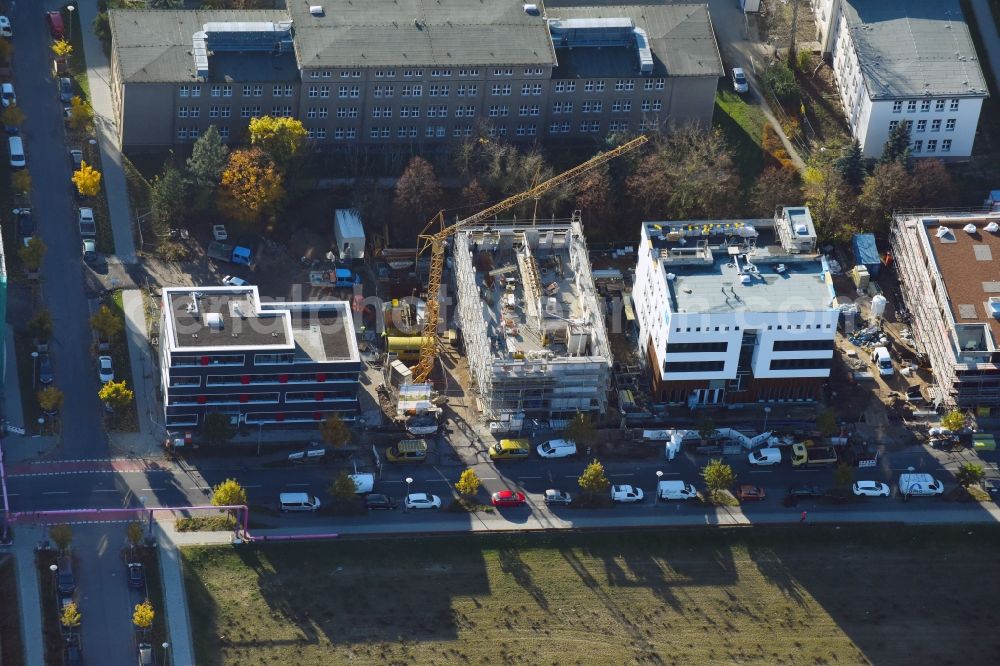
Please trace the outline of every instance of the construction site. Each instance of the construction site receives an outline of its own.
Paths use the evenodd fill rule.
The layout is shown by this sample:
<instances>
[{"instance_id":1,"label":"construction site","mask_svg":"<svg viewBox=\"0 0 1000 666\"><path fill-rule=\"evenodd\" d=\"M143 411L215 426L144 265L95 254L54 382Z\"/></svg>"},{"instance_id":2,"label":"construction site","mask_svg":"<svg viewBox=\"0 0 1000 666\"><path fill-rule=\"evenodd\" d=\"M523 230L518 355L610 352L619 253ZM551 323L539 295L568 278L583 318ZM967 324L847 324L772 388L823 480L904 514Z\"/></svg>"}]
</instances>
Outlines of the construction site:
<instances>
[{"instance_id":1,"label":"construction site","mask_svg":"<svg viewBox=\"0 0 1000 666\"><path fill-rule=\"evenodd\" d=\"M479 410L499 431L520 429L524 418L545 419L556 425L569 421L578 411L598 414L606 412L611 356L603 314L597 297L579 214L571 219L530 225L496 223L462 228L454 237L454 264L460 324Z\"/></svg>"}]
</instances>

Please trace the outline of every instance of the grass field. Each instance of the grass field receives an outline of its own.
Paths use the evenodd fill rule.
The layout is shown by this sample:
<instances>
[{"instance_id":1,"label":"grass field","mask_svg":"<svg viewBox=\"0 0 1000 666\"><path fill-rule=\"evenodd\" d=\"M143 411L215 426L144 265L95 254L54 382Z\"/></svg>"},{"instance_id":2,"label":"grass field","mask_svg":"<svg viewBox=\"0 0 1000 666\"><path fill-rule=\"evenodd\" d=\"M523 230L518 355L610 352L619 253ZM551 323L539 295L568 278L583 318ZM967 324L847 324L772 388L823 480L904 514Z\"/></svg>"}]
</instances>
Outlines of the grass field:
<instances>
[{"instance_id":1,"label":"grass field","mask_svg":"<svg viewBox=\"0 0 1000 666\"><path fill-rule=\"evenodd\" d=\"M1000 528L804 527L767 529L687 529L584 534L429 538L272 545L257 547L195 547L182 551L198 664L230 664L495 664L721 664L992 663L999 648L996 577Z\"/></svg>"},{"instance_id":2,"label":"grass field","mask_svg":"<svg viewBox=\"0 0 1000 666\"><path fill-rule=\"evenodd\" d=\"M742 187L747 190L755 183L763 167L763 155L761 147L763 128L766 120L759 107L749 104L740 96L727 87L727 80L723 80L716 94L715 107L713 118L713 126L721 129L728 145L733 152L733 159L740 171Z\"/></svg>"}]
</instances>

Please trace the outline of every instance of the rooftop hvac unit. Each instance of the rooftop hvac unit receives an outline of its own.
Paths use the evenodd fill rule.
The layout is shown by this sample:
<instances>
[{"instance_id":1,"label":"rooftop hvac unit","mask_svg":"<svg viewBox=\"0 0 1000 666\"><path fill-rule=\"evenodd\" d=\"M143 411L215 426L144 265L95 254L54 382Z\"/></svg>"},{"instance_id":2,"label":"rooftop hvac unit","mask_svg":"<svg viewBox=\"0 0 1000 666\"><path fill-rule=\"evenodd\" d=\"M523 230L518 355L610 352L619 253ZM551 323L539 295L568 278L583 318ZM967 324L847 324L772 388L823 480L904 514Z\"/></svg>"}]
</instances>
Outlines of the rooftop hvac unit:
<instances>
[{"instance_id":1,"label":"rooftop hvac unit","mask_svg":"<svg viewBox=\"0 0 1000 666\"><path fill-rule=\"evenodd\" d=\"M751 284L752 280L750 276L746 274L742 274L740 277L740 283L744 285L748 285Z\"/></svg>"},{"instance_id":2,"label":"rooftop hvac unit","mask_svg":"<svg viewBox=\"0 0 1000 666\"><path fill-rule=\"evenodd\" d=\"M523 4L523 10L525 14L533 16L538 16L540 13L539 8L537 4Z\"/></svg>"},{"instance_id":3,"label":"rooftop hvac unit","mask_svg":"<svg viewBox=\"0 0 1000 666\"><path fill-rule=\"evenodd\" d=\"M223 326L223 319L221 313L205 313L205 324L210 328L214 330L222 330Z\"/></svg>"},{"instance_id":4,"label":"rooftop hvac unit","mask_svg":"<svg viewBox=\"0 0 1000 666\"><path fill-rule=\"evenodd\" d=\"M946 227L942 225L937 228L935 234L937 238L944 238L950 234L950 230Z\"/></svg>"},{"instance_id":5,"label":"rooftop hvac unit","mask_svg":"<svg viewBox=\"0 0 1000 666\"><path fill-rule=\"evenodd\" d=\"M966 233L970 234L974 234L977 232L977 228L974 224L970 223L963 227L963 229Z\"/></svg>"},{"instance_id":6,"label":"rooftop hvac unit","mask_svg":"<svg viewBox=\"0 0 1000 666\"><path fill-rule=\"evenodd\" d=\"M984 228L985 231L992 233L997 233L1000 229L1000 225L996 222L989 222Z\"/></svg>"},{"instance_id":7,"label":"rooftop hvac unit","mask_svg":"<svg viewBox=\"0 0 1000 666\"><path fill-rule=\"evenodd\" d=\"M320 5L310 5L309 10L311 15L319 17L324 15L324 8Z\"/></svg>"}]
</instances>

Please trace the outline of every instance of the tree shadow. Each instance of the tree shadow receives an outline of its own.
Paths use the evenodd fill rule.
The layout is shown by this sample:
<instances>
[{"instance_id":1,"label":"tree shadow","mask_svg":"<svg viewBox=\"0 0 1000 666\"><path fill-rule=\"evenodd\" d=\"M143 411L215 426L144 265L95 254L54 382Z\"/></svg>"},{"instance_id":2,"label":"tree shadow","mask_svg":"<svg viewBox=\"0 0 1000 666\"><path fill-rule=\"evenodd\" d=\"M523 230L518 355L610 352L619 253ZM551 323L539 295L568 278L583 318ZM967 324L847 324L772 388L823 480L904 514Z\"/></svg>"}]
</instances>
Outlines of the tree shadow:
<instances>
[{"instance_id":1,"label":"tree shadow","mask_svg":"<svg viewBox=\"0 0 1000 666\"><path fill-rule=\"evenodd\" d=\"M516 548L504 547L498 550L498 554L501 570L512 577L516 583L532 596L538 605L545 610L549 610L549 603L543 590L533 580L531 567L524 562Z\"/></svg>"}]
</instances>

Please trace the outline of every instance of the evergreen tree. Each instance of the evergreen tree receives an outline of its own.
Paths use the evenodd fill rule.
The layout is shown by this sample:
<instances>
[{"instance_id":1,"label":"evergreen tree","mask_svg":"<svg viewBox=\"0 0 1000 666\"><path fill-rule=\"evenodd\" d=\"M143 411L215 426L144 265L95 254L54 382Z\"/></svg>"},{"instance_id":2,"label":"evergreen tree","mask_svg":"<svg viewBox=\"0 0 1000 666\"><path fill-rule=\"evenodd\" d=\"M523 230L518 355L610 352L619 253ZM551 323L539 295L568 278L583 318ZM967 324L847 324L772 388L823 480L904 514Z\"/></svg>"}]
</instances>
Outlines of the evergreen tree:
<instances>
[{"instance_id":1,"label":"evergreen tree","mask_svg":"<svg viewBox=\"0 0 1000 666\"><path fill-rule=\"evenodd\" d=\"M214 188L219 184L222 173L225 169L228 161L228 149L222 141L221 137L216 127L212 124L193 145L192 155L187 161L187 173L189 182L194 186Z\"/></svg>"},{"instance_id":2,"label":"evergreen tree","mask_svg":"<svg viewBox=\"0 0 1000 666\"><path fill-rule=\"evenodd\" d=\"M881 163L890 163L900 161L906 163L910 157L910 134L909 125L905 122L899 122L890 132L889 136L884 146L883 153L879 161Z\"/></svg>"},{"instance_id":3,"label":"evergreen tree","mask_svg":"<svg viewBox=\"0 0 1000 666\"><path fill-rule=\"evenodd\" d=\"M856 192L859 190L863 182L865 174L865 170L860 143L855 139L842 156L836 161L835 166L836 170L843 176L844 182Z\"/></svg>"}]
</instances>

